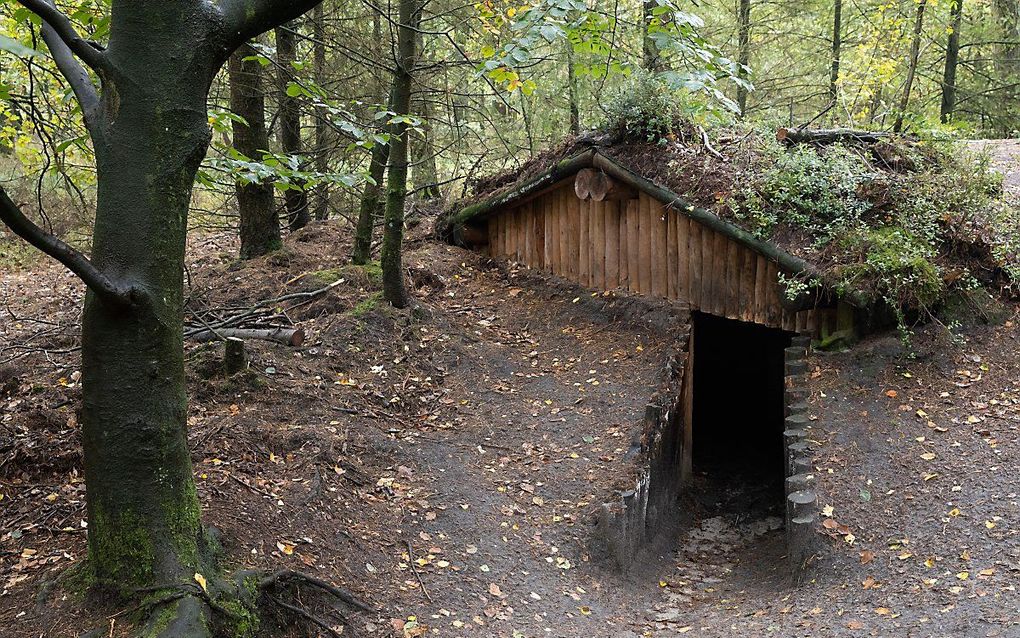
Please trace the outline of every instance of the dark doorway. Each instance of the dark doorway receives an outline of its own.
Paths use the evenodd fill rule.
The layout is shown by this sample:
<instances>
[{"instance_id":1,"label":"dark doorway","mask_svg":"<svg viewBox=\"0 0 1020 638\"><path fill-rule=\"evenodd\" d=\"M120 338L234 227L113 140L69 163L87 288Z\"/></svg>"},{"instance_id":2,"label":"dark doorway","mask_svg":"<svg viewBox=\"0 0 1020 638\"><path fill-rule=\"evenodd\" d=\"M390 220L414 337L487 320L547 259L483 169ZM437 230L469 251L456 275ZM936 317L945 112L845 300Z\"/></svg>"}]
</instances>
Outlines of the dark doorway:
<instances>
[{"instance_id":1,"label":"dark doorway","mask_svg":"<svg viewBox=\"0 0 1020 638\"><path fill-rule=\"evenodd\" d=\"M743 521L783 515L785 478L783 438L784 420L784 349L790 345L791 334L760 325L695 313L693 329L692 455L692 495L702 515L724 516Z\"/></svg>"}]
</instances>

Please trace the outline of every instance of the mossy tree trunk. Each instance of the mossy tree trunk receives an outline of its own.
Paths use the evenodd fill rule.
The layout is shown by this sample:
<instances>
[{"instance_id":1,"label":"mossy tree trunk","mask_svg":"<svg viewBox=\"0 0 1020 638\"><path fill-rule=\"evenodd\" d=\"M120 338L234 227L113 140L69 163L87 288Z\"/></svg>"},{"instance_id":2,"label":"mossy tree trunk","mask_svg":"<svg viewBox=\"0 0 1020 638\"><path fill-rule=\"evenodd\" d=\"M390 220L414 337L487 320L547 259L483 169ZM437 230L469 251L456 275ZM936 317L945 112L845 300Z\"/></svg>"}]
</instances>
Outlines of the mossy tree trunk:
<instances>
[{"instance_id":1,"label":"mossy tree trunk","mask_svg":"<svg viewBox=\"0 0 1020 638\"><path fill-rule=\"evenodd\" d=\"M301 157L303 150L301 132L302 116L299 98L289 94L289 86L294 76L297 48L295 31L296 23L275 28L277 52L277 69L279 112L278 117L280 146L285 155ZM294 184L284 192L285 207L287 212L288 226L292 232L304 227L310 222L309 199L303 182Z\"/></svg>"},{"instance_id":2,"label":"mossy tree trunk","mask_svg":"<svg viewBox=\"0 0 1020 638\"><path fill-rule=\"evenodd\" d=\"M228 64L231 110L246 121L232 121L233 147L243 155L257 162L269 147L269 141L265 118L265 97L262 80L262 65L254 58L256 51L250 44L245 44L232 55ZM280 224L274 201L274 186L267 181L254 183L243 183L239 181L235 189L238 202L240 222L240 259L248 259L266 254L281 247Z\"/></svg>"},{"instance_id":3,"label":"mossy tree trunk","mask_svg":"<svg viewBox=\"0 0 1020 638\"><path fill-rule=\"evenodd\" d=\"M405 119L398 118L391 126L386 205L381 260L385 298L395 307L402 308L409 304L409 298L406 288L402 262L402 248L405 204L407 192L408 162L408 124ZM416 43L415 30L420 14L417 0L399 0L399 23L397 39L397 61L391 96L391 109L399 116L405 116L409 111L416 54Z\"/></svg>"},{"instance_id":4,"label":"mossy tree trunk","mask_svg":"<svg viewBox=\"0 0 1020 638\"><path fill-rule=\"evenodd\" d=\"M372 149L369 171L370 181L365 184L360 203L359 215L355 231L354 245L351 259L354 264L363 265L369 262L371 258L371 246L374 236L375 223L380 206L380 196L385 183L385 175L390 149L389 144L376 144Z\"/></svg>"},{"instance_id":5,"label":"mossy tree trunk","mask_svg":"<svg viewBox=\"0 0 1020 638\"><path fill-rule=\"evenodd\" d=\"M195 572L214 574L205 542L186 437L186 396L183 356L183 271L188 213L194 178L210 142L206 103L212 79L234 50L246 40L310 9L317 1L249 0L162 0L158 2L112 0L109 47L96 49L75 33L73 24L47 0L21 2L45 20L44 37L56 64L77 97L94 144L98 175L98 199L90 260L29 221L1 190L0 218L18 234L71 269L88 284L82 327L83 410L81 419L88 514L88 565L96 584L129 597L139 597L142 590L193 582ZM207 605L189 594L170 603L170 613L149 629L152 635L181 637L210 636ZM96 75L101 81L101 91L92 81Z\"/></svg>"},{"instance_id":6,"label":"mossy tree trunk","mask_svg":"<svg viewBox=\"0 0 1020 638\"><path fill-rule=\"evenodd\" d=\"M950 32L948 38L944 69L940 110L940 118L943 123L948 123L952 118L956 105L957 83L957 70L959 61L960 45L960 31L962 23L963 0L951 0L950 13Z\"/></svg>"},{"instance_id":7,"label":"mossy tree trunk","mask_svg":"<svg viewBox=\"0 0 1020 638\"><path fill-rule=\"evenodd\" d=\"M739 66L738 77L744 80L748 79L747 69L750 63L751 48L750 43L751 19L751 0L739 0L738 7L738 62ZM743 85L738 85L737 90L737 101L740 117L746 116L748 89Z\"/></svg>"}]
</instances>

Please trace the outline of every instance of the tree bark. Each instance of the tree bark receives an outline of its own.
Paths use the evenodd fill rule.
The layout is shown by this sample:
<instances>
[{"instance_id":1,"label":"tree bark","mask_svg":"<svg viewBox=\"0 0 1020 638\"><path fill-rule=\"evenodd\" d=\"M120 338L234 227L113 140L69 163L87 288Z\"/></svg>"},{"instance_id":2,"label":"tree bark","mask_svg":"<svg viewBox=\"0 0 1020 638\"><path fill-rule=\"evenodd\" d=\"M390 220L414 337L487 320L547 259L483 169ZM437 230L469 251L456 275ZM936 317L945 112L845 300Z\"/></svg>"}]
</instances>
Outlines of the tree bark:
<instances>
[{"instance_id":1,"label":"tree bark","mask_svg":"<svg viewBox=\"0 0 1020 638\"><path fill-rule=\"evenodd\" d=\"M298 98L288 95L288 86L293 78L293 64L296 60L296 38L293 30L296 26L292 23L275 29L277 52L277 74L279 101L279 130L281 147L284 154L300 157L303 152L301 134L301 108ZM284 191L284 196L289 228L294 231L306 226L310 220L308 197L304 183L298 183Z\"/></svg>"},{"instance_id":2,"label":"tree bark","mask_svg":"<svg viewBox=\"0 0 1020 638\"><path fill-rule=\"evenodd\" d=\"M748 74L746 70L750 63L751 0L739 0L738 9L738 63L740 67L737 74L740 79L747 80ZM737 102L741 118L746 115L748 91L744 86L737 86Z\"/></svg>"},{"instance_id":3,"label":"tree bark","mask_svg":"<svg viewBox=\"0 0 1020 638\"><path fill-rule=\"evenodd\" d=\"M838 83L840 68L842 37L842 0L834 0L834 7L831 63L830 72L829 94L831 102L836 103L838 92Z\"/></svg>"},{"instance_id":4,"label":"tree bark","mask_svg":"<svg viewBox=\"0 0 1020 638\"><path fill-rule=\"evenodd\" d=\"M374 236L375 223L378 216L380 205L380 195L383 191L385 183L385 174L390 152L390 144L377 143L372 149L369 171L370 181L366 183L362 194L357 225L355 231L354 245L351 260L353 264L363 265L369 262L371 258L371 246Z\"/></svg>"},{"instance_id":5,"label":"tree bark","mask_svg":"<svg viewBox=\"0 0 1020 638\"><path fill-rule=\"evenodd\" d=\"M383 271L384 297L396 308L406 307L409 303L402 263L402 248L404 217L404 207L406 199L408 164L408 126L406 122L395 122L391 127L386 206L381 261ZM396 69L393 79L391 108L397 115L405 115L409 111L416 51L415 27L420 16L418 0L400 0Z\"/></svg>"},{"instance_id":6,"label":"tree bark","mask_svg":"<svg viewBox=\"0 0 1020 638\"><path fill-rule=\"evenodd\" d=\"M569 106L569 129L571 134L575 136L580 135L580 113L576 77L574 65L574 57L573 44L568 40L566 44L567 82L567 86Z\"/></svg>"},{"instance_id":7,"label":"tree bark","mask_svg":"<svg viewBox=\"0 0 1020 638\"><path fill-rule=\"evenodd\" d=\"M904 120L909 104L912 87L916 73L919 57L921 38L923 30L923 21L927 0L918 0L916 12L906 79L896 119L894 125L894 132L902 132Z\"/></svg>"},{"instance_id":8,"label":"tree bark","mask_svg":"<svg viewBox=\"0 0 1020 638\"><path fill-rule=\"evenodd\" d=\"M643 67L646 71L655 72L661 70L661 60L658 50L654 41L650 36L649 31L653 21L657 19L653 12L658 5L654 0L644 0L641 7L642 11L642 17L641 21L642 27L642 45Z\"/></svg>"},{"instance_id":9,"label":"tree bark","mask_svg":"<svg viewBox=\"0 0 1020 638\"><path fill-rule=\"evenodd\" d=\"M247 122L232 121L233 137L233 146L241 154L255 161L270 147L265 118L265 97L262 85L262 65L255 59L245 60L257 53L250 44L245 44L232 55L228 64L231 110ZM281 247L280 221L274 203L274 189L271 183L265 182L248 184L238 181L235 187L239 210L240 222L240 259L248 259L267 254Z\"/></svg>"},{"instance_id":10,"label":"tree bark","mask_svg":"<svg viewBox=\"0 0 1020 638\"><path fill-rule=\"evenodd\" d=\"M959 59L960 43L960 31L962 23L963 0L951 0L950 13L950 25L951 31L948 38L943 79L940 113L941 122L948 123L952 118L956 103L956 78Z\"/></svg>"},{"instance_id":11,"label":"tree bark","mask_svg":"<svg viewBox=\"0 0 1020 638\"><path fill-rule=\"evenodd\" d=\"M324 87L326 80L325 19L323 5L319 4L315 8L312 15L313 35L313 57L315 80L319 87ZM317 106L315 110L315 146L316 170L321 175L328 173L329 159L329 136L327 122L327 113L325 107ZM315 190L316 196L315 211L314 215L317 220L326 220L329 215L329 183L320 183Z\"/></svg>"}]
</instances>

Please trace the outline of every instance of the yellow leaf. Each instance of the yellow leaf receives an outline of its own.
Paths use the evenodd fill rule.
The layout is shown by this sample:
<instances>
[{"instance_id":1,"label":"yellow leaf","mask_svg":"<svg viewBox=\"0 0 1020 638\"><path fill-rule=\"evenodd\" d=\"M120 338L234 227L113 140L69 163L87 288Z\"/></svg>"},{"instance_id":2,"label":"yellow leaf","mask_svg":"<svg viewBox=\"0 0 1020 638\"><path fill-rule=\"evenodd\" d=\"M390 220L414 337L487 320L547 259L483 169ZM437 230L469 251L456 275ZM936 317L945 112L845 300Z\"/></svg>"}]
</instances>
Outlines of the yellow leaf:
<instances>
[{"instance_id":1,"label":"yellow leaf","mask_svg":"<svg viewBox=\"0 0 1020 638\"><path fill-rule=\"evenodd\" d=\"M292 544L280 542L277 542L276 545L279 550L286 555L292 555L294 552L295 546Z\"/></svg>"},{"instance_id":2,"label":"yellow leaf","mask_svg":"<svg viewBox=\"0 0 1020 638\"><path fill-rule=\"evenodd\" d=\"M892 611L888 608L884 607L880 607L875 609L875 613L879 615L885 616L890 614L891 612Z\"/></svg>"},{"instance_id":3,"label":"yellow leaf","mask_svg":"<svg viewBox=\"0 0 1020 638\"><path fill-rule=\"evenodd\" d=\"M985 521L985 525L987 529L992 529L996 527L996 523L991 521Z\"/></svg>"},{"instance_id":4,"label":"yellow leaf","mask_svg":"<svg viewBox=\"0 0 1020 638\"><path fill-rule=\"evenodd\" d=\"M961 512L958 508L954 508L949 512L949 516L955 517L959 516Z\"/></svg>"},{"instance_id":5,"label":"yellow leaf","mask_svg":"<svg viewBox=\"0 0 1020 638\"><path fill-rule=\"evenodd\" d=\"M208 592L207 581L205 577L200 573L196 572L193 577L195 581L199 584L203 591Z\"/></svg>"},{"instance_id":6,"label":"yellow leaf","mask_svg":"<svg viewBox=\"0 0 1020 638\"><path fill-rule=\"evenodd\" d=\"M586 616L591 614L591 608L587 606L583 606L578 609L580 610L581 614Z\"/></svg>"},{"instance_id":7,"label":"yellow leaf","mask_svg":"<svg viewBox=\"0 0 1020 638\"><path fill-rule=\"evenodd\" d=\"M969 572L965 571L963 571L956 574L956 577L961 580L967 580L969 577Z\"/></svg>"},{"instance_id":8,"label":"yellow leaf","mask_svg":"<svg viewBox=\"0 0 1020 638\"><path fill-rule=\"evenodd\" d=\"M928 452L930 453L924 453L920 455L921 458L928 461L934 460L937 456L933 453Z\"/></svg>"}]
</instances>

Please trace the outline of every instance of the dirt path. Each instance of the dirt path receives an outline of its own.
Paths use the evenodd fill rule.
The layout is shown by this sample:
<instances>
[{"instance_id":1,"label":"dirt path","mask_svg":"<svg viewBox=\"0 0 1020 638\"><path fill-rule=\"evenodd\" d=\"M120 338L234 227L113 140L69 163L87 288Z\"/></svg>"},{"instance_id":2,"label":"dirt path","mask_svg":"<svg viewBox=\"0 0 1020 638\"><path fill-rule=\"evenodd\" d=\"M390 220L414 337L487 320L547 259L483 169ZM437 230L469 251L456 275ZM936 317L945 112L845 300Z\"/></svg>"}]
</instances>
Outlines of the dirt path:
<instances>
[{"instance_id":1,"label":"dirt path","mask_svg":"<svg viewBox=\"0 0 1020 638\"><path fill-rule=\"evenodd\" d=\"M289 566L344 585L380 609L345 621L323 605L315 609L348 635L543 638L707 636L826 636L1011 637L1020 635L1020 481L1017 430L1020 419L1020 331L1017 316L1003 326L970 328L960 344L933 327L920 331L913 360L892 336L872 338L849 353L816 356L811 407L821 434L815 462L823 502L854 537L827 539L817 567L798 588L784 577L783 533L767 521L706 516L681 503L687 526L623 576L588 551L593 511L616 490L630 487L630 452L645 407L672 345L670 308L589 294L541 276L494 266L478 255L423 242L409 256L423 308L406 314L366 305L373 284L356 278L293 316L311 335L299 351L254 343L249 375L229 380L209 374L219 356L215 346L189 346L189 437L206 520L222 530L228 566L270 569ZM0 368L0 635L69 637L90 626L124 636L115 613L45 585L84 556L84 490L76 448L77 355L36 352ZM325 228L294 239L286 253L238 271L230 243L206 238L191 259L195 298L217 294L216 305L268 298L297 287L310 272L336 267L342 241ZM73 336L57 338L24 316L73 323L78 307L65 301L79 289L56 267L2 274L3 301L22 319L0 324L0 340L59 351L73 345ZM315 635L293 622L284 636Z\"/></svg>"}]
</instances>

